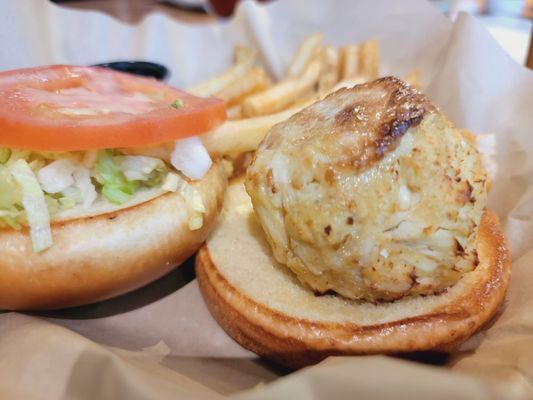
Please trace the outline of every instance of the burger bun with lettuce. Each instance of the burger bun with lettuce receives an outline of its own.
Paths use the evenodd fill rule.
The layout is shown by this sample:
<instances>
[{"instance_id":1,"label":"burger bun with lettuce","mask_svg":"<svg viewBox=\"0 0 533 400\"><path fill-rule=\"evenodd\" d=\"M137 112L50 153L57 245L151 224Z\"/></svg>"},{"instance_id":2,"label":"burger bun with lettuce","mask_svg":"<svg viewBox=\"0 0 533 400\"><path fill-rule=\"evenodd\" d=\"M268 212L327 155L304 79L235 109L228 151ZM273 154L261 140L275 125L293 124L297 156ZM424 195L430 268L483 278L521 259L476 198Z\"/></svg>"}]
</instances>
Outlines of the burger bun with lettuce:
<instances>
[{"instance_id":1,"label":"burger bun with lettuce","mask_svg":"<svg viewBox=\"0 0 533 400\"><path fill-rule=\"evenodd\" d=\"M164 275L192 255L204 241L220 210L227 180L226 172L220 161L212 160L197 136L219 125L225 118L224 104L220 100L199 98L153 80L98 68L58 65L0 72L0 309L25 310L63 308L96 302L134 290Z\"/></svg>"}]
</instances>

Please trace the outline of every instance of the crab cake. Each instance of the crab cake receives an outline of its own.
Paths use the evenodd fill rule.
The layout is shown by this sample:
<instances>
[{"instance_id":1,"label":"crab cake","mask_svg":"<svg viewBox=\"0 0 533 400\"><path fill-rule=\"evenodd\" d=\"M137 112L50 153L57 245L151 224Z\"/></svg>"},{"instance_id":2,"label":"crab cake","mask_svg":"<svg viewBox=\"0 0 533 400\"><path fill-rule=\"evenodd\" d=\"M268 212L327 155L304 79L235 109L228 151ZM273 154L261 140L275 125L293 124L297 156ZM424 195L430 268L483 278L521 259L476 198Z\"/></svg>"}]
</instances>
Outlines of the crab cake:
<instances>
[{"instance_id":1,"label":"crab cake","mask_svg":"<svg viewBox=\"0 0 533 400\"><path fill-rule=\"evenodd\" d=\"M275 259L290 268L302 283L319 293L334 291L348 298L372 301L400 299L405 296L433 294L445 290L477 266L476 238L481 217L485 204L487 179L480 155L471 143L425 96L396 78L388 77L348 89L341 89L295 115L285 122L274 126L259 148L247 173L246 188L251 198L256 215L272 248Z\"/></svg>"}]
</instances>

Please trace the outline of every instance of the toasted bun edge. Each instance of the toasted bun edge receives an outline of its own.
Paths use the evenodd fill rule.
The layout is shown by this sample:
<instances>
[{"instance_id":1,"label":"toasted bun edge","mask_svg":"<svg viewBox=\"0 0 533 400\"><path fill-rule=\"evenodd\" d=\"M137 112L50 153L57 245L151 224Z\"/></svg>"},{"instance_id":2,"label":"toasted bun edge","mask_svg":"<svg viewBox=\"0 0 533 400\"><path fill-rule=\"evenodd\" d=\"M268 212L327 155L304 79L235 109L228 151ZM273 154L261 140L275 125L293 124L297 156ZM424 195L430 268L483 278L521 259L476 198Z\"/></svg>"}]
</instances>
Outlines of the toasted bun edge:
<instances>
[{"instance_id":1,"label":"toasted bun edge","mask_svg":"<svg viewBox=\"0 0 533 400\"><path fill-rule=\"evenodd\" d=\"M507 243L502 233L498 217L489 210L484 210L478 234L478 251L481 263L489 263L488 273L480 274L462 295L428 313L385 323L362 325L347 323L336 323L296 318L271 309L238 291L218 269L206 245L201 248L196 258L196 274L205 302L214 317L225 331L244 347L260 355L292 368L298 368L315 363L331 355L399 353L430 350L449 351L463 342L482 327L496 312L503 301L510 276L510 257Z\"/></svg>"},{"instance_id":2,"label":"toasted bun edge","mask_svg":"<svg viewBox=\"0 0 533 400\"><path fill-rule=\"evenodd\" d=\"M221 163L216 161L203 179L192 183L201 195L206 211L203 217L203 226L197 230L190 230L188 226L189 215L185 201L180 194L169 192L135 206L96 216L75 219L52 224L53 246L41 253L34 253L27 228L20 231L6 229L0 230L0 309L15 310L32 310L61 308L87 304L107 299L136 289L166 274L193 254L201 245L210 231L220 211L228 178Z\"/></svg>"}]
</instances>

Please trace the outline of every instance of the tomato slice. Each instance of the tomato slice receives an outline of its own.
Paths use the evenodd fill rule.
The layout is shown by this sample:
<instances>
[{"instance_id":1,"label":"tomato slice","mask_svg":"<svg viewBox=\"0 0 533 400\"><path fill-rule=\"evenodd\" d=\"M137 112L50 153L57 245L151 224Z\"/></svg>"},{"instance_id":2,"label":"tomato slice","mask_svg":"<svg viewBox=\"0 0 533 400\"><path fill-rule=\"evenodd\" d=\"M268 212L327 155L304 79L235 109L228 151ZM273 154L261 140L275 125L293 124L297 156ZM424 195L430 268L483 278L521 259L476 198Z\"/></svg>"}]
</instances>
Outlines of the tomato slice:
<instances>
[{"instance_id":1,"label":"tomato slice","mask_svg":"<svg viewBox=\"0 0 533 400\"><path fill-rule=\"evenodd\" d=\"M226 117L224 102L218 99L197 97L154 80L101 68L60 65L55 65L0 72L0 147L45 151L71 151L104 148L147 146L204 133L222 123Z\"/></svg>"}]
</instances>

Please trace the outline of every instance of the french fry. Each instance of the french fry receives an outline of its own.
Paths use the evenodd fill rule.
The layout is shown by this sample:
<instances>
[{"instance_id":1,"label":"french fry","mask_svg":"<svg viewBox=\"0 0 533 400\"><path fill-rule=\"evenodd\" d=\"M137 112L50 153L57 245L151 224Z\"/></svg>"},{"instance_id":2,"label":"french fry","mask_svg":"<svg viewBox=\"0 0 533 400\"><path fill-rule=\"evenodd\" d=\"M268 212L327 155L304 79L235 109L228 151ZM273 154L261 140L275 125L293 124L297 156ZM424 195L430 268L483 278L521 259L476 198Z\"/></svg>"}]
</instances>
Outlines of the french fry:
<instances>
[{"instance_id":1,"label":"french fry","mask_svg":"<svg viewBox=\"0 0 533 400\"><path fill-rule=\"evenodd\" d=\"M263 115L279 111L288 106L294 101L314 87L317 82L320 75L321 63L317 61L312 61L305 69L301 78L292 78L281 82L264 91L246 98L243 103L243 109L245 116L251 117Z\"/></svg>"},{"instance_id":2,"label":"french fry","mask_svg":"<svg viewBox=\"0 0 533 400\"><path fill-rule=\"evenodd\" d=\"M287 70L285 79L273 85L263 69L253 66L257 57L257 51L244 47L236 47L234 54L234 65L222 74L192 88L192 92L203 96L212 95L226 100L228 120L217 128L203 135L202 140L211 154L229 157L232 162L243 159L243 154L250 156L273 125L285 120L308 105L332 92L344 87L352 87L378 77L380 64L379 43L375 40L340 47L322 46L323 33L316 33L306 37L294 54ZM414 69L405 78L411 85L420 86L420 72ZM241 167L247 164L237 162Z\"/></svg>"},{"instance_id":3,"label":"french fry","mask_svg":"<svg viewBox=\"0 0 533 400\"><path fill-rule=\"evenodd\" d=\"M404 80L412 86L418 89L422 88L421 87L421 75L419 69L415 69L411 71L405 76Z\"/></svg>"},{"instance_id":4,"label":"french fry","mask_svg":"<svg viewBox=\"0 0 533 400\"><path fill-rule=\"evenodd\" d=\"M351 79L359 74L360 54L360 47L356 44L348 45L340 48L339 57L339 74L341 80Z\"/></svg>"},{"instance_id":5,"label":"french fry","mask_svg":"<svg viewBox=\"0 0 533 400\"><path fill-rule=\"evenodd\" d=\"M337 49L331 46L328 46L323 48L320 55L322 62L322 69L318 84L318 92L322 94L328 93L334 85L338 82L339 78L339 53Z\"/></svg>"},{"instance_id":6,"label":"french fry","mask_svg":"<svg viewBox=\"0 0 533 400\"><path fill-rule=\"evenodd\" d=\"M317 52L321 45L323 34L319 32L310 35L300 44L298 48L294 54L290 63L287 69L286 78L293 78L301 76L307 66L311 61Z\"/></svg>"},{"instance_id":7,"label":"french fry","mask_svg":"<svg viewBox=\"0 0 533 400\"><path fill-rule=\"evenodd\" d=\"M336 91L342 88L350 88L356 85L361 84L367 82L367 80L365 77L357 76L355 78L343 80L339 82L335 85L331 91L332 92Z\"/></svg>"},{"instance_id":8,"label":"french fry","mask_svg":"<svg viewBox=\"0 0 533 400\"><path fill-rule=\"evenodd\" d=\"M251 69L257 58L257 51L249 49L250 51L241 50L242 55L239 57L239 61L232 67L221 74L188 89L189 92L196 95L206 97L211 96L232 84L242 77Z\"/></svg>"},{"instance_id":9,"label":"french fry","mask_svg":"<svg viewBox=\"0 0 533 400\"><path fill-rule=\"evenodd\" d=\"M296 78L300 83L299 91L294 93L295 98L286 107L291 108L297 104L300 104L309 100L316 98L319 80L323 74L324 68L324 63L321 56L321 47L311 62L302 73L302 75Z\"/></svg>"},{"instance_id":10,"label":"french fry","mask_svg":"<svg viewBox=\"0 0 533 400\"><path fill-rule=\"evenodd\" d=\"M247 98L243 101L243 111L245 116L252 117L272 113L280 110L284 108L296 99L295 93L299 93L298 89L300 85L298 80L294 79L290 79L277 84L265 91Z\"/></svg>"},{"instance_id":11,"label":"french fry","mask_svg":"<svg viewBox=\"0 0 533 400\"><path fill-rule=\"evenodd\" d=\"M330 73L322 75L320 80L319 81L318 92L322 95L324 95L330 93L332 88L334 87L337 81L336 76Z\"/></svg>"},{"instance_id":12,"label":"french fry","mask_svg":"<svg viewBox=\"0 0 533 400\"><path fill-rule=\"evenodd\" d=\"M215 93L214 96L225 100L229 106L234 105L243 101L245 97L253 93L256 93L263 90L270 85L270 80L263 69L255 67L248 71L243 77L232 84Z\"/></svg>"},{"instance_id":13,"label":"french fry","mask_svg":"<svg viewBox=\"0 0 533 400\"><path fill-rule=\"evenodd\" d=\"M234 120L243 118L242 106L241 104L237 104L235 105L227 108L226 110L227 118L230 120Z\"/></svg>"},{"instance_id":14,"label":"french fry","mask_svg":"<svg viewBox=\"0 0 533 400\"><path fill-rule=\"evenodd\" d=\"M302 108L317 101L321 98L315 91L311 92L307 95L306 96L302 96L293 102L290 106L290 108Z\"/></svg>"},{"instance_id":15,"label":"french fry","mask_svg":"<svg viewBox=\"0 0 533 400\"><path fill-rule=\"evenodd\" d=\"M379 78L379 68L380 62L379 47L378 43L374 38L363 43L362 44L360 49L359 68L359 74L365 77L370 81Z\"/></svg>"},{"instance_id":16,"label":"french fry","mask_svg":"<svg viewBox=\"0 0 533 400\"><path fill-rule=\"evenodd\" d=\"M234 155L244 152L256 150L259 144L270 129L275 124L285 120L309 104L307 102L296 107L290 108L280 112L269 115L232 121L227 121L215 129L201 136L202 141L211 155Z\"/></svg>"}]
</instances>

